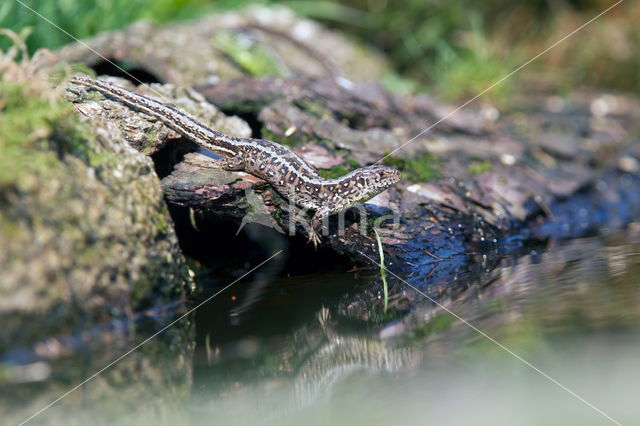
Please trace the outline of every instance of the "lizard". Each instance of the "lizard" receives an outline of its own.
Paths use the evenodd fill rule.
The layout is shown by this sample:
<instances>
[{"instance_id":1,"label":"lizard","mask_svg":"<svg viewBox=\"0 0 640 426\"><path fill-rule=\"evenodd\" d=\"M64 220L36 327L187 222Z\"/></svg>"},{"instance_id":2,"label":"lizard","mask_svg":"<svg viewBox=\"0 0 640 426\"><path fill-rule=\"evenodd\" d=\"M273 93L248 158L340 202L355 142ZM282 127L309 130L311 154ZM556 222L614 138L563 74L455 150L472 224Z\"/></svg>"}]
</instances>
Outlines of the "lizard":
<instances>
[{"instance_id":1,"label":"lizard","mask_svg":"<svg viewBox=\"0 0 640 426\"><path fill-rule=\"evenodd\" d=\"M287 147L274 142L262 139L234 137L207 127L185 112L147 96L136 93L105 81L78 74L71 77L71 82L96 90L105 96L159 120L165 125L201 147L221 157L208 161L206 166L231 171L243 171L266 181L287 200L308 210L314 211L309 230L309 241L316 246L320 243L319 231L324 218L359 203L365 202L399 181L401 177L399 170L383 165L371 165L358 168L338 178L328 179L324 178L306 161Z\"/></svg>"}]
</instances>

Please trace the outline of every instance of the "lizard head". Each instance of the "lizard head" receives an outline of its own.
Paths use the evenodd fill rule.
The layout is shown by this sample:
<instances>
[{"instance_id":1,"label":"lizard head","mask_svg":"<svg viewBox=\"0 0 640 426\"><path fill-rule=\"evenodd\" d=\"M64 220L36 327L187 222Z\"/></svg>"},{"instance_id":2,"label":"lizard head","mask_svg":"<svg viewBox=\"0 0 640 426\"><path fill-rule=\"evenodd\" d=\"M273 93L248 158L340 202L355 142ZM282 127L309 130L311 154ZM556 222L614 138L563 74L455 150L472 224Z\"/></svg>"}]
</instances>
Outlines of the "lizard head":
<instances>
[{"instance_id":1,"label":"lizard head","mask_svg":"<svg viewBox=\"0 0 640 426\"><path fill-rule=\"evenodd\" d=\"M353 187L355 190L354 199L358 202L363 202L372 198L400 180L401 176L399 171L391 167L380 165L371 165L356 170L349 176L353 183Z\"/></svg>"}]
</instances>

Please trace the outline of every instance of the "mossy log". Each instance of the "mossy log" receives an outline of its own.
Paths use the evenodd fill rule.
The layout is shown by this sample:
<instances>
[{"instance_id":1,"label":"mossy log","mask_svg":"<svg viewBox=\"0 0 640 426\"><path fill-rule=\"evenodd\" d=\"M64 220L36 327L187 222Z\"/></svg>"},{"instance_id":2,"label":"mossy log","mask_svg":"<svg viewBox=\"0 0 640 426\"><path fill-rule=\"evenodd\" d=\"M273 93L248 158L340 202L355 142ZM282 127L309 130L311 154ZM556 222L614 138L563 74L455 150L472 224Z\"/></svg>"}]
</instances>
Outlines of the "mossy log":
<instances>
[{"instance_id":1,"label":"mossy log","mask_svg":"<svg viewBox=\"0 0 640 426\"><path fill-rule=\"evenodd\" d=\"M135 329L141 322L154 331L183 310L187 296L194 286L192 274L180 249L152 160L127 144L116 123L105 121L93 127L81 122L73 108L49 82L50 70L35 61L16 62L11 52L0 52L0 266L0 392L4 396L0 404L3 422L18 424L142 341ZM108 396L110 403L98 412L113 416L116 405L129 413L146 405L147 415L177 407L187 394L191 378L192 323L188 318L100 375L90 385L46 411L38 420L43 423L67 423L70 409L81 419L90 406L101 405ZM149 396L148 388L162 389Z\"/></svg>"}]
</instances>

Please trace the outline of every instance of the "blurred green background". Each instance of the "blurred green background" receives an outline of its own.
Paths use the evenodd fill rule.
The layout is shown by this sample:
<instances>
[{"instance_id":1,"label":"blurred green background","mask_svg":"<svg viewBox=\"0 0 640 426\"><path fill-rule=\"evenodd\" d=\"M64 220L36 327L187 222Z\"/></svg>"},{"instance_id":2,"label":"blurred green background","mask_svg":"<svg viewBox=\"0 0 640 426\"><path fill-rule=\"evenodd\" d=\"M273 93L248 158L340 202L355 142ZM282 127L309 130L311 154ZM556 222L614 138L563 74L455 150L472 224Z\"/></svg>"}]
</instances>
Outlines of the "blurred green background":
<instances>
[{"instance_id":1,"label":"blurred green background","mask_svg":"<svg viewBox=\"0 0 640 426\"><path fill-rule=\"evenodd\" d=\"M460 100L476 94L613 4L612 0L531 0L524 2L504 0L406 0L402 1L380 0L275 1L263 0L112 0L83 1L78 0L21 0L75 37L85 38L105 30L120 28L136 20L146 19L161 23L200 16L204 13L245 7L252 3L284 5L307 17L318 20L384 52L390 59L396 71L387 83L399 90L424 91L448 100ZM640 52L637 47L640 36L640 3L626 0L618 6L489 93L489 98L498 101L512 95L541 90L560 92L586 86L640 93ZM32 51L40 47L55 48L71 41L70 37L54 27L15 0L3 0L0 6L0 27L18 31L30 26L33 31L29 39L29 47ZM3 39L1 46L6 47L9 43Z\"/></svg>"}]
</instances>

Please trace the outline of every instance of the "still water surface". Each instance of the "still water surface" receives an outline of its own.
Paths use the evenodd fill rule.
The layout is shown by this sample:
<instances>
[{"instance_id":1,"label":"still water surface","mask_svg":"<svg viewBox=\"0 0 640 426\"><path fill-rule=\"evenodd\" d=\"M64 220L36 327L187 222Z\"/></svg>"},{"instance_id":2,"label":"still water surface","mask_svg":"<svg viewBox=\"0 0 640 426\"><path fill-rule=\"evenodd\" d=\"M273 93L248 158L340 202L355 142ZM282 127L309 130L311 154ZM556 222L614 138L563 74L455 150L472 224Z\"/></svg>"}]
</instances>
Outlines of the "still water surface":
<instances>
[{"instance_id":1,"label":"still water surface","mask_svg":"<svg viewBox=\"0 0 640 426\"><path fill-rule=\"evenodd\" d=\"M274 281L264 291L259 299L221 331L214 322L198 321L200 337L195 359L191 414L193 423L248 424L323 424L571 425L640 424L640 246L631 234L578 239L555 244L520 257L504 257L499 267L465 290L440 301L448 309L501 344L503 348L422 296L410 296L410 309L395 318L352 318L347 310L359 288L354 274L286 278ZM224 311L222 305L236 303L223 299L200 312ZM369 282L372 276L361 276L360 281Z\"/></svg>"},{"instance_id":2,"label":"still water surface","mask_svg":"<svg viewBox=\"0 0 640 426\"><path fill-rule=\"evenodd\" d=\"M102 422L117 424L326 425L605 425L609 424L640 425L640 233L629 232L553 243L517 257L505 256L494 269L455 292L443 293L438 306L391 277L392 295L389 312L380 312L380 303L374 304L375 315L363 308L362 289L379 279L375 271L343 271L285 276L238 284L200 309L196 316L191 381L159 399L166 409L158 409L147 399L137 407L134 399L124 412L117 404L109 404L111 393L105 391L103 400L82 403L82 394L90 395L92 386L104 386L103 382L90 382L77 392L74 409L66 412L64 402L39 418L37 423L71 423ZM169 389L174 359L168 360L159 379ZM105 360L93 358L86 372L102 367ZM145 392L162 394L162 385L153 384ZM74 414L81 405L82 416ZM180 402L166 405L167 399Z\"/></svg>"}]
</instances>

